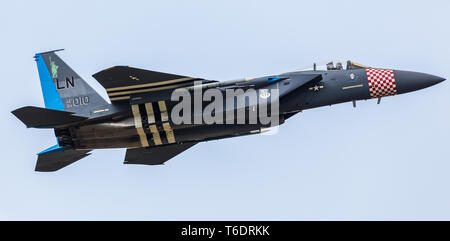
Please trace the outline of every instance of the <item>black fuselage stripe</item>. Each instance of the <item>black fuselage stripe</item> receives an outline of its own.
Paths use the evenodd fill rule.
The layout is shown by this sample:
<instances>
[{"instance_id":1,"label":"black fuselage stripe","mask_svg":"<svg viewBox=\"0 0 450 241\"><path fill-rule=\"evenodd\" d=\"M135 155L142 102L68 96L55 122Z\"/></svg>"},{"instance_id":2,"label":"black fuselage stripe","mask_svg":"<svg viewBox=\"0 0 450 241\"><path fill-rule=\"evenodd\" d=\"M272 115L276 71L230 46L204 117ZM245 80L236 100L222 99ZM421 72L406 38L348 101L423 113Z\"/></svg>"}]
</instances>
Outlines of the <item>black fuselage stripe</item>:
<instances>
[{"instance_id":1,"label":"black fuselage stripe","mask_svg":"<svg viewBox=\"0 0 450 241\"><path fill-rule=\"evenodd\" d=\"M156 102L153 106L154 110L155 119L158 130L159 131L161 140L163 144L168 144L168 142L166 134L164 130L163 129L162 125L161 112L158 104Z\"/></svg>"},{"instance_id":2,"label":"black fuselage stripe","mask_svg":"<svg viewBox=\"0 0 450 241\"><path fill-rule=\"evenodd\" d=\"M145 104L139 104L139 110L141 115L142 121L142 125L145 133L147 137L148 143L153 143L153 145L156 145L155 142L152 137L153 136L151 132L150 131L149 127L147 111L146 112Z\"/></svg>"}]
</instances>

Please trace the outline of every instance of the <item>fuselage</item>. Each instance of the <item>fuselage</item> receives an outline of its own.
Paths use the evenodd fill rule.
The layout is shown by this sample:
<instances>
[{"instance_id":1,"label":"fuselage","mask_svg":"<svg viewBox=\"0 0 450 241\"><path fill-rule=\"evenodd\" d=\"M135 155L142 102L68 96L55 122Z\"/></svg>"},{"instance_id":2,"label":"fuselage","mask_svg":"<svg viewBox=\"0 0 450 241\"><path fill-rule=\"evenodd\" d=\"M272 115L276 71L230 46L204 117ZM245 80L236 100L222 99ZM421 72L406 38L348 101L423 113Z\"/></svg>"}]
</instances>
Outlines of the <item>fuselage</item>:
<instances>
[{"instance_id":1,"label":"fuselage","mask_svg":"<svg viewBox=\"0 0 450 241\"><path fill-rule=\"evenodd\" d=\"M55 130L62 146L69 146L76 149L127 148L147 147L190 142L198 142L260 133L274 124L252 123L249 119L251 112L255 111L259 119L260 114L248 100L243 105L235 104L226 106L226 99L222 101L223 106L222 110L223 123L207 123L203 120L195 123L196 116L203 116L204 111L211 102L211 98L207 101L202 98L200 111L194 104L196 98L192 96L191 123L174 123L172 116L172 110L180 102L171 100L140 102L120 107L126 111L105 122L100 119L96 122ZM254 82L269 80L277 78L282 80L256 88L260 98L266 89L276 89L280 93L277 125L282 124L288 118L302 110L341 103L383 97L405 93L428 87L445 80L439 77L421 73L395 70L367 68L356 68L322 71L306 71L290 72L275 76L268 76L257 78ZM309 83L296 87L296 83L306 75L321 75L320 80ZM239 110L245 110L245 123L237 123ZM227 124L226 115L231 110L235 114L233 123ZM240 88L244 91L256 87L249 82L250 84L234 87L233 89ZM214 88L225 97L226 88ZM213 112L217 116L218 112Z\"/></svg>"}]
</instances>

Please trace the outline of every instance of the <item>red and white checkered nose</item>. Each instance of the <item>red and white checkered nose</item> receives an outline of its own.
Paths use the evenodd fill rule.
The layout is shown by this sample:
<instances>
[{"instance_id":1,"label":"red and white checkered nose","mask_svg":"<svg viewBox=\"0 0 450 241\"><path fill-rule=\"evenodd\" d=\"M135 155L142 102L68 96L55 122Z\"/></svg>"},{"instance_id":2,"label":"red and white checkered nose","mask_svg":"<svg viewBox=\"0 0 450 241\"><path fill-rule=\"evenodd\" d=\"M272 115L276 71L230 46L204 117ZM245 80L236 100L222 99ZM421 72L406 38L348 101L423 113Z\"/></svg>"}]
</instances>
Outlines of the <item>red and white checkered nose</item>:
<instances>
[{"instance_id":1,"label":"red and white checkered nose","mask_svg":"<svg viewBox=\"0 0 450 241\"><path fill-rule=\"evenodd\" d=\"M396 81L393 70L379 69L366 69L367 76L369 89L371 98L377 98L386 96L397 95L397 86Z\"/></svg>"}]
</instances>

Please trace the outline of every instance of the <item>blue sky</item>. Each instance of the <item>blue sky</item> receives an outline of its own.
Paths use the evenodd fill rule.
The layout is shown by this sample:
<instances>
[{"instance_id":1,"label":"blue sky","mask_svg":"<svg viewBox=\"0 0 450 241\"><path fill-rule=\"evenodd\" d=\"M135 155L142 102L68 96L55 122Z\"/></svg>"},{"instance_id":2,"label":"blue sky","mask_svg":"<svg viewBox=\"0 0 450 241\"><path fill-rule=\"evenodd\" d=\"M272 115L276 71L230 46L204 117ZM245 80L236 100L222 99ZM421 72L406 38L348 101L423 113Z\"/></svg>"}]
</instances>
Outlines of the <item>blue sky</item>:
<instances>
[{"instance_id":1,"label":"blue sky","mask_svg":"<svg viewBox=\"0 0 450 241\"><path fill-rule=\"evenodd\" d=\"M217 1L8 1L0 10L0 24L2 30L0 68L3 86L0 106L3 116L0 122L2 154L0 161L0 219L13 220L306 220L450 220L450 126L450 88L448 82L417 92L382 99L381 106L374 100L357 102L357 109L350 103L304 111L286 122L276 136L252 136L202 143L171 160L164 167L122 165L125 152L119 149L94 151L92 155L58 172L52 173L33 172L37 153L55 143L52 130L28 129L9 112L25 105L43 106L37 70L32 57L34 53L60 48L67 49L59 55L106 98L105 90L90 75L117 64L185 75L222 80L286 72L313 62L339 58L353 60L366 65L424 72L448 78L450 71L450 29L446 26L450 21L448 1Z\"/></svg>"}]
</instances>

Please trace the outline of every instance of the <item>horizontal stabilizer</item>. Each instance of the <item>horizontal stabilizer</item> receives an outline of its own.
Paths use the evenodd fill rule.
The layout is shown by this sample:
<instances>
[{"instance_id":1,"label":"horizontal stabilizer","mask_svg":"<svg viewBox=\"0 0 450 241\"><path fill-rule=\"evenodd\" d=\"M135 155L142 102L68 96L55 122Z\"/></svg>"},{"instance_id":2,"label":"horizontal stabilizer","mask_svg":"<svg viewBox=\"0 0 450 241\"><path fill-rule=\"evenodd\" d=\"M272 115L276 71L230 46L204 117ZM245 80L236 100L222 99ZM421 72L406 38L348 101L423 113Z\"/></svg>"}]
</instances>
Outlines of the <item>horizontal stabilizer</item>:
<instances>
[{"instance_id":1,"label":"horizontal stabilizer","mask_svg":"<svg viewBox=\"0 0 450 241\"><path fill-rule=\"evenodd\" d=\"M124 164L132 164L155 165L161 165L170 159L182 152L197 144L197 142L188 142L190 143L177 144L161 146L157 146L148 148L143 148L127 149Z\"/></svg>"},{"instance_id":2,"label":"horizontal stabilizer","mask_svg":"<svg viewBox=\"0 0 450 241\"><path fill-rule=\"evenodd\" d=\"M72 115L75 113L69 112L56 110L37 107L26 106L28 107L22 107L11 112L28 127L43 128L52 128L56 126L82 121L88 118L79 116Z\"/></svg>"},{"instance_id":3,"label":"horizontal stabilizer","mask_svg":"<svg viewBox=\"0 0 450 241\"><path fill-rule=\"evenodd\" d=\"M39 154L38 155L38 159L36 165L35 171L42 172L51 172L56 171L65 167L89 155L91 150L69 150L59 147L61 148L54 148L50 151L45 151Z\"/></svg>"}]
</instances>

